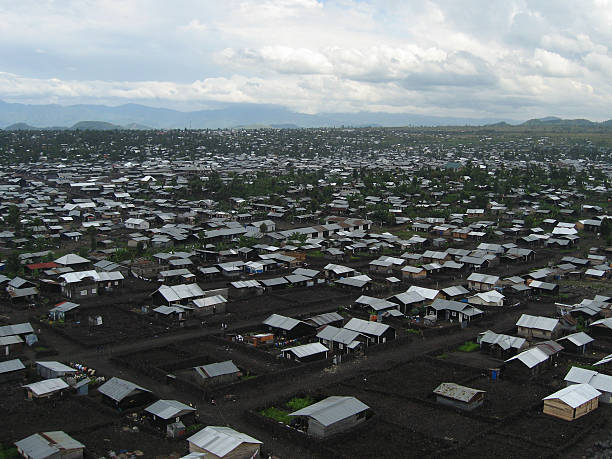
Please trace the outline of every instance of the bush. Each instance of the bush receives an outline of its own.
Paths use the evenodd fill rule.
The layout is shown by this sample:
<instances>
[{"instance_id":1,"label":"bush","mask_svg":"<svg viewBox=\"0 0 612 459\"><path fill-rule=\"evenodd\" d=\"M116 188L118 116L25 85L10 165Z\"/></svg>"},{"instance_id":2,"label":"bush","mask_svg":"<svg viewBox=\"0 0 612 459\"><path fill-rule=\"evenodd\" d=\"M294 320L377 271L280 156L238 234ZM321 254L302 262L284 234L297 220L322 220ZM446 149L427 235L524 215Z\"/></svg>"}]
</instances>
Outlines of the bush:
<instances>
[{"instance_id":1,"label":"bush","mask_svg":"<svg viewBox=\"0 0 612 459\"><path fill-rule=\"evenodd\" d=\"M479 344L472 341L466 341L466 342L458 347L458 350L462 352L473 352L479 349Z\"/></svg>"},{"instance_id":2,"label":"bush","mask_svg":"<svg viewBox=\"0 0 612 459\"><path fill-rule=\"evenodd\" d=\"M9 447L11 446L4 447L1 443L0 445L0 459L9 459L16 458L20 457L16 447Z\"/></svg>"},{"instance_id":3,"label":"bush","mask_svg":"<svg viewBox=\"0 0 612 459\"><path fill-rule=\"evenodd\" d=\"M290 424L292 418L288 415L289 413L276 407L272 406L272 407L267 408L260 411L260 414L264 416L285 424Z\"/></svg>"},{"instance_id":4,"label":"bush","mask_svg":"<svg viewBox=\"0 0 612 459\"><path fill-rule=\"evenodd\" d=\"M293 412L299 410L308 406L314 403L314 400L310 397L307 396L302 398L298 397L294 397L286 404L289 409Z\"/></svg>"}]
</instances>

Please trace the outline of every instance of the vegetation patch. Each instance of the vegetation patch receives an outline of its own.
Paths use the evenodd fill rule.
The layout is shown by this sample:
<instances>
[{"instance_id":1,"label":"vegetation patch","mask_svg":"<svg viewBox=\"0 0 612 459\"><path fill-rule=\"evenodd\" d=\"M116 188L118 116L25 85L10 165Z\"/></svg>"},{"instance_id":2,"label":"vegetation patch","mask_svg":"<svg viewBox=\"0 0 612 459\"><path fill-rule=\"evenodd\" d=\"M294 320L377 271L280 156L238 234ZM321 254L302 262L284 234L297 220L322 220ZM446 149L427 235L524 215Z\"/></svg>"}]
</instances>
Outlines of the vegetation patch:
<instances>
[{"instance_id":1,"label":"vegetation patch","mask_svg":"<svg viewBox=\"0 0 612 459\"><path fill-rule=\"evenodd\" d=\"M465 352L473 352L478 350L480 346L479 345L479 344L472 341L467 341L458 347L458 351Z\"/></svg>"}]
</instances>

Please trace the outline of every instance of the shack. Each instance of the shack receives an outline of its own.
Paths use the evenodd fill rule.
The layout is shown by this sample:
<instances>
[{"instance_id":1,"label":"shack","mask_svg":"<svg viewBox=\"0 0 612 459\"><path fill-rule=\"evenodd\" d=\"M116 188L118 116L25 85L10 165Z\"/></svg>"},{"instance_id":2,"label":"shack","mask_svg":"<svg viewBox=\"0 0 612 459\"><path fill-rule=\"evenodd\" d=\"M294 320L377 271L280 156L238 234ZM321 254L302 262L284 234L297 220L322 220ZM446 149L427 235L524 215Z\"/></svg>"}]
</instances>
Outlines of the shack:
<instances>
[{"instance_id":1,"label":"shack","mask_svg":"<svg viewBox=\"0 0 612 459\"><path fill-rule=\"evenodd\" d=\"M136 384L116 377L114 377L99 387L98 390L103 396L103 400L107 403L117 408L121 411L127 409L137 406L141 406L152 401L155 398L151 391Z\"/></svg>"},{"instance_id":2,"label":"shack","mask_svg":"<svg viewBox=\"0 0 612 459\"><path fill-rule=\"evenodd\" d=\"M575 384L560 390L544 398L543 413L565 420L570 421L574 420L589 413L598 407L600 392L588 384Z\"/></svg>"},{"instance_id":3,"label":"shack","mask_svg":"<svg viewBox=\"0 0 612 459\"><path fill-rule=\"evenodd\" d=\"M299 429L304 431L310 436L317 438L325 438L352 428L366 420L369 409L369 407L354 397L346 396L331 396L325 399L289 414L291 416L296 418L295 424Z\"/></svg>"},{"instance_id":4,"label":"shack","mask_svg":"<svg viewBox=\"0 0 612 459\"><path fill-rule=\"evenodd\" d=\"M438 403L450 406L454 408L470 411L482 405L485 399L486 391L471 388L453 383L449 383L445 382L440 384L433 392Z\"/></svg>"},{"instance_id":5,"label":"shack","mask_svg":"<svg viewBox=\"0 0 612 459\"><path fill-rule=\"evenodd\" d=\"M158 400L144 410L150 418L152 424L157 427L163 430L166 430L168 425L177 422L181 422L185 425L193 424L196 409L192 407L175 400Z\"/></svg>"},{"instance_id":6,"label":"shack","mask_svg":"<svg viewBox=\"0 0 612 459\"><path fill-rule=\"evenodd\" d=\"M219 384L231 382L240 378L241 374L239 368L234 364L232 360L227 360L229 361L220 362L194 367L194 377L197 383L204 385Z\"/></svg>"},{"instance_id":7,"label":"shack","mask_svg":"<svg viewBox=\"0 0 612 459\"><path fill-rule=\"evenodd\" d=\"M322 344L317 342L318 343L311 343L288 348L282 350L282 357L299 362L309 362L326 359L328 355L329 349Z\"/></svg>"},{"instance_id":8,"label":"shack","mask_svg":"<svg viewBox=\"0 0 612 459\"><path fill-rule=\"evenodd\" d=\"M36 362L37 366L37 372L42 378L49 379L58 378L75 374L77 370L70 367L59 362L55 361L50 361L46 362Z\"/></svg>"},{"instance_id":9,"label":"shack","mask_svg":"<svg viewBox=\"0 0 612 459\"><path fill-rule=\"evenodd\" d=\"M79 459L83 458L85 446L61 430L48 432L36 433L14 443L18 452L22 457L36 459L53 459L58 458L75 459Z\"/></svg>"},{"instance_id":10,"label":"shack","mask_svg":"<svg viewBox=\"0 0 612 459\"><path fill-rule=\"evenodd\" d=\"M262 442L229 427L217 426L208 426L187 439L189 446L189 451L193 453L204 453L206 457L216 458L249 459L260 457L260 450Z\"/></svg>"}]
</instances>

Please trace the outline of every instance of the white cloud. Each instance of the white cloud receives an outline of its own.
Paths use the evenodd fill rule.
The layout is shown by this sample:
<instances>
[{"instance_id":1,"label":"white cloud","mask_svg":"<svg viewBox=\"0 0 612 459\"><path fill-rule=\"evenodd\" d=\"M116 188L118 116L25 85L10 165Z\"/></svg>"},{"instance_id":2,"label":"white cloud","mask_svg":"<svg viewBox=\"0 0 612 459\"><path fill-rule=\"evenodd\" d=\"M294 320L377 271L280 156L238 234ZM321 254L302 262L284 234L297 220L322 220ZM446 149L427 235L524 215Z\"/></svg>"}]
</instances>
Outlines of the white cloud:
<instances>
[{"instance_id":1,"label":"white cloud","mask_svg":"<svg viewBox=\"0 0 612 459\"><path fill-rule=\"evenodd\" d=\"M67 0L63 2L28 0L8 0L0 4L0 98L33 102L138 102L172 106L180 103L195 108L214 102L274 103L304 112L385 110L437 114L496 115L525 119L534 114L582 112L581 117L606 118L612 89L607 77L612 71L612 58L610 54L612 9L608 0L586 0L577 7L574 1L545 2L465 0L396 1L386 0L228 0L224 2L181 1L179 6L163 0Z\"/></svg>"}]
</instances>

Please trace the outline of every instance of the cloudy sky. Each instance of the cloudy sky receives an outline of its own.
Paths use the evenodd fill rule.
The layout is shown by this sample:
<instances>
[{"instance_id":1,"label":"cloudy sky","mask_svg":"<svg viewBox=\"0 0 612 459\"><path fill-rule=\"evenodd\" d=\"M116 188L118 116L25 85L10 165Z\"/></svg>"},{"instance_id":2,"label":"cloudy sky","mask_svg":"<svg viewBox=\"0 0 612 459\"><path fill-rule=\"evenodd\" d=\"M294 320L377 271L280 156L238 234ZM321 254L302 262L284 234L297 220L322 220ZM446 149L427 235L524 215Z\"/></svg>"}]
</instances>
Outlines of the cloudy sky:
<instances>
[{"instance_id":1,"label":"cloudy sky","mask_svg":"<svg viewBox=\"0 0 612 459\"><path fill-rule=\"evenodd\" d=\"M218 106L229 102L278 104L302 113L377 111L449 116L502 117L520 120L538 116L586 117L595 120L612 119L612 0L549 1L427 0L220 0L1 0L0 11L0 99L11 102L72 104L77 103L100 103L114 105L131 102L154 106L190 110Z\"/></svg>"}]
</instances>

